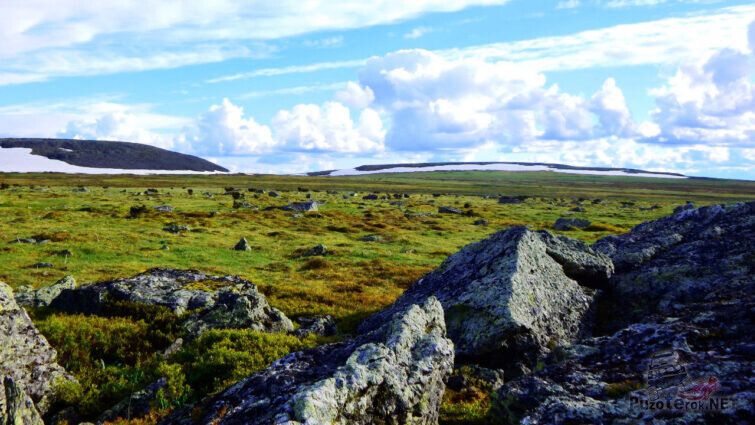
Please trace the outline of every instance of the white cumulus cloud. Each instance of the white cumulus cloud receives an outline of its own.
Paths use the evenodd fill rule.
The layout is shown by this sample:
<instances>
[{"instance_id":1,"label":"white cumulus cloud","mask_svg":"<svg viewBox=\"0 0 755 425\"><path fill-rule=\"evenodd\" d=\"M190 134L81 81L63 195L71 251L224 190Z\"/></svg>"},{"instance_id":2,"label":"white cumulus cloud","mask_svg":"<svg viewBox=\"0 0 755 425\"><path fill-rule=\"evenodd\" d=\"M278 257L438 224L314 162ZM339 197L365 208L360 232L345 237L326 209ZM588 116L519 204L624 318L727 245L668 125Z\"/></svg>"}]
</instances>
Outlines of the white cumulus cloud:
<instances>
[{"instance_id":1,"label":"white cumulus cloud","mask_svg":"<svg viewBox=\"0 0 755 425\"><path fill-rule=\"evenodd\" d=\"M277 138L287 149L307 151L354 153L370 151L377 151L383 149L382 141L385 133L382 127L382 121L377 113L373 110L368 108L362 111L356 124L351 118L349 108L338 102L327 102L321 106L312 104L298 104L290 110L281 110L273 117L272 124L275 129Z\"/></svg>"}]
</instances>

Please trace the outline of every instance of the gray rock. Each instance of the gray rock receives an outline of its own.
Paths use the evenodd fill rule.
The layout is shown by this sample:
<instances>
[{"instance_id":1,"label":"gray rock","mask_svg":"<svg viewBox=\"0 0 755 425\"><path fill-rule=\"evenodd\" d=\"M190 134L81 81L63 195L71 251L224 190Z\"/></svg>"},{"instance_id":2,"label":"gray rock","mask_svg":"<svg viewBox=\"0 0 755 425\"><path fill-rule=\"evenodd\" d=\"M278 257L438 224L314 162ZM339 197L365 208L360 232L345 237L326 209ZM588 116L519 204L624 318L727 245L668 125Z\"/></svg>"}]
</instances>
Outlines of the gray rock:
<instances>
[{"instance_id":1,"label":"gray rock","mask_svg":"<svg viewBox=\"0 0 755 425\"><path fill-rule=\"evenodd\" d=\"M479 219L474 221L474 225L481 226L487 225L488 224L488 220L484 219Z\"/></svg>"},{"instance_id":2,"label":"gray rock","mask_svg":"<svg viewBox=\"0 0 755 425\"><path fill-rule=\"evenodd\" d=\"M572 227L582 228L586 228L592 224L589 220L578 218L558 218L552 227L554 230L567 231L572 229Z\"/></svg>"},{"instance_id":3,"label":"gray rock","mask_svg":"<svg viewBox=\"0 0 755 425\"><path fill-rule=\"evenodd\" d=\"M243 237L239 240L239 242L234 246L233 250L242 251L250 251L251 249L250 245L249 245L247 240Z\"/></svg>"},{"instance_id":4,"label":"gray rock","mask_svg":"<svg viewBox=\"0 0 755 425\"><path fill-rule=\"evenodd\" d=\"M442 206L438 207L438 213L453 214L461 214L462 212L458 208L447 206Z\"/></svg>"},{"instance_id":5,"label":"gray rock","mask_svg":"<svg viewBox=\"0 0 755 425\"><path fill-rule=\"evenodd\" d=\"M76 286L76 282L73 276L67 276L49 286L40 288L36 290L16 291L14 295L16 300L20 305L34 307L49 306L55 297L56 298L63 290L70 289L74 289Z\"/></svg>"},{"instance_id":6,"label":"gray rock","mask_svg":"<svg viewBox=\"0 0 755 425\"><path fill-rule=\"evenodd\" d=\"M320 244L311 248L303 254L301 255L305 257L312 256L322 256L326 255L328 251L326 246L322 244Z\"/></svg>"},{"instance_id":7,"label":"gray rock","mask_svg":"<svg viewBox=\"0 0 755 425\"><path fill-rule=\"evenodd\" d=\"M610 258L603 254L594 250L582 241L564 236L558 236L546 231L537 231L538 235L547 244L546 253L562 266L565 274L569 277L578 281L580 285L596 289L604 289L614 272L614 266Z\"/></svg>"},{"instance_id":8,"label":"gray rock","mask_svg":"<svg viewBox=\"0 0 755 425\"><path fill-rule=\"evenodd\" d=\"M549 245L554 240L547 232L537 233L520 225L496 233L487 239L467 246L444 261L440 267L415 283L389 307L373 315L360 325L359 330L365 332L376 328L382 323L431 295L435 297L443 304L449 337L453 340L457 357L463 362L468 361L495 368L502 368L515 375L525 369L532 367L555 345L565 344L579 335L590 323L585 319L592 302L592 295L565 274L562 266L549 252ZM585 250L581 253L574 253L567 258L574 261L596 255L584 245L561 243L558 247L564 257L567 250Z\"/></svg>"},{"instance_id":9,"label":"gray rock","mask_svg":"<svg viewBox=\"0 0 755 425\"><path fill-rule=\"evenodd\" d=\"M152 208L157 211L160 212L173 212L174 210L175 209L171 206L167 205L162 205L158 206L153 206Z\"/></svg>"},{"instance_id":10,"label":"gray rock","mask_svg":"<svg viewBox=\"0 0 755 425\"><path fill-rule=\"evenodd\" d=\"M55 390L54 385L59 380L74 380L56 361L57 353L33 325L28 315L16 302L10 287L0 281L0 377L8 377L33 400L38 411L45 414L53 402ZM0 413L6 408L5 392L0 391Z\"/></svg>"},{"instance_id":11,"label":"gray rock","mask_svg":"<svg viewBox=\"0 0 755 425\"><path fill-rule=\"evenodd\" d=\"M572 212L585 212L587 211L583 208L584 207L578 206L571 209L569 210Z\"/></svg>"},{"instance_id":12,"label":"gray rock","mask_svg":"<svg viewBox=\"0 0 755 425\"><path fill-rule=\"evenodd\" d=\"M375 242L380 241L383 239L382 236L378 235L369 235L359 238L359 241L368 242Z\"/></svg>"},{"instance_id":13,"label":"gray rock","mask_svg":"<svg viewBox=\"0 0 755 425\"><path fill-rule=\"evenodd\" d=\"M274 191L270 191L269 193L268 191L268 196L271 197L276 198L281 197L279 196L281 195Z\"/></svg>"},{"instance_id":14,"label":"gray rock","mask_svg":"<svg viewBox=\"0 0 755 425\"><path fill-rule=\"evenodd\" d=\"M363 200L376 200L378 199L378 195L374 194L369 194L362 197Z\"/></svg>"},{"instance_id":15,"label":"gray rock","mask_svg":"<svg viewBox=\"0 0 755 425\"><path fill-rule=\"evenodd\" d=\"M190 231L190 227L186 225L178 225L172 224L174 225L169 225L163 228L163 230L172 233L177 233Z\"/></svg>"},{"instance_id":16,"label":"gray rock","mask_svg":"<svg viewBox=\"0 0 755 425\"><path fill-rule=\"evenodd\" d=\"M72 313L101 314L107 307L109 300L134 302L152 305L162 305L179 314L189 311L196 311L183 323L189 336L195 336L207 329L226 328L246 328L268 332L287 332L293 330L293 324L284 314L269 305L265 297L259 292L254 284L237 276L212 276L192 270L179 270L155 268L130 278L124 278L84 285L72 290L65 290L52 302L51 307ZM207 288L201 289L188 289L199 284Z\"/></svg>"},{"instance_id":17,"label":"gray rock","mask_svg":"<svg viewBox=\"0 0 755 425\"><path fill-rule=\"evenodd\" d=\"M279 208L285 211L296 211L303 212L318 211L318 202L314 201L309 201L305 202L299 202L286 205Z\"/></svg>"},{"instance_id":18,"label":"gray rock","mask_svg":"<svg viewBox=\"0 0 755 425\"><path fill-rule=\"evenodd\" d=\"M372 332L351 341L330 344L294 353L276 361L268 368L237 383L223 392L194 406L182 409L161 421L159 425L214 425L268 424L272 423L292 425L315 424L412 424L423 425L437 424L439 406L445 386L444 382L450 373L453 365L453 346L445 336L442 307L436 300L430 297L424 304L411 307L405 313ZM201 413L192 419L192 411Z\"/></svg>"},{"instance_id":19,"label":"gray rock","mask_svg":"<svg viewBox=\"0 0 755 425\"><path fill-rule=\"evenodd\" d=\"M390 202L390 205L395 206L400 206L405 205L405 202L403 201L394 201Z\"/></svg>"},{"instance_id":20,"label":"gray rock","mask_svg":"<svg viewBox=\"0 0 755 425\"><path fill-rule=\"evenodd\" d=\"M12 378L8 377L4 377L0 390L2 390L5 405L0 404L0 423L10 425L44 425L41 417L31 398L26 393L21 385L16 384Z\"/></svg>"},{"instance_id":21,"label":"gray rock","mask_svg":"<svg viewBox=\"0 0 755 425\"><path fill-rule=\"evenodd\" d=\"M295 319L295 320L300 326L297 330L293 331L292 334L299 337L304 337L310 334L314 334L324 336L331 336L336 334L337 330L335 322L332 316L328 315L317 315L315 316L302 316Z\"/></svg>"},{"instance_id":22,"label":"gray rock","mask_svg":"<svg viewBox=\"0 0 755 425\"><path fill-rule=\"evenodd\" d=\"M28 267L30 268L54 268L54 266L52 263L46 262L41 262L39 263L35 263Z\"/></svg>"}]
</instances>

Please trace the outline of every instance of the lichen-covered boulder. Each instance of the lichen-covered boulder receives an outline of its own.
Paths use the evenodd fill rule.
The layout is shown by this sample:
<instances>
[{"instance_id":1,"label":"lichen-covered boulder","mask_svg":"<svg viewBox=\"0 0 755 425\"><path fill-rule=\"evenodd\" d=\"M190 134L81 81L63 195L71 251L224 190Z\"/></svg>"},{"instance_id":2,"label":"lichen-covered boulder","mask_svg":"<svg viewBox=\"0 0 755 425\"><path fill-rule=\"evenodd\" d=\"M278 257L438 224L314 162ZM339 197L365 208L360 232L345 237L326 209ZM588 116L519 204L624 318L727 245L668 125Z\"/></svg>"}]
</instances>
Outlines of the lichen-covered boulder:
<instances>
[{"instance_id":1,"label":"lichen-covered boulder","mask_svg":"<svg viewBox=\"0 0 755 425\"><path fill-rule=\"evenodd\" d=\"M4 377L0 383L0 392L4 394L5 401L5 405L0 405L0 424L5 425L44 425L39 413L32 400L25 392L23 388L19 385L10 377Z\"/></svg>"},{"instance_id":2,"label":"lichen-covered boulder","mask_svg":"<svg viewBox=\"0 0 755 425\"><path fill-rule=\"evenodd\" d=\"M616 273L608 282L598 315L601 336L581 339L577 344L559 349L545 360L542 368L526 376L509 381L495 393L493 409L497 416L511 423L546 424L596 423L601 424L651 423L656 424L735 424L752 423L755 413L755 395L752 391L752 363L755 356L753 313L755 309L755 287L753 253L755 249L755 202L697 208L687 204L668 217L638 225L628 234L603 238L592 247L610 256L616 262ZM649 367L662 357L655 370L660 372L651 379Z\"/></svg>"},{"instance_id":3,"label":"lichen-covered boulder","mask_svg":"<svg viewBox=\"0 0 755 425\"><path fill-rule=\"evenodd\" d=\"M74 379L56 362L57 353L34 326L26 312L16 303L11 288L0 281L0 379L5 376L15 382L11 388L19 388L33 400L38 410L44 414L50 406L54 398L54 386L58 380L70 380ZM0 391L0 412L6 407L5 392Z\"/></svg>"},{"instance_id":4,"label":"lichen-covered boulder","mask_svg":"<svg viewBox=\"0 0 755 425\"><path fill-rule=\"evenodd\" d=\"M253 283L237 276L214 276L191 270L179 270L155 268L130 278L124 278L84 285L72 290L65 290L51 303L52 307L68 312L90 314L102 314L110 301L124 301L164 306L179 314L189 311L195 312L184 323L190 336L195 336L207 329L222 328L246 328L269 332L288 332L293 330L293 324L283 313L271 306Z\"/></svg>"},{"instance_id":5,"label":"lichen-covered boulder","mask_svg":"<svg viewBox=\"0 0 755 425\"><path fill-rule=\"evenodd\" d=\"M430 296L436 297L443 304L448 334L454 343L457 357L462 361L503 369L515 375L532 366L554 346L565 343L577 336L591 322L585 319L592 303L592 291L582 287L567 274L573 270L576 278L587 276L610 276L612 267L608 259L592 251L587 245L556 238L546 232L534 232L523 226L516 226L496 233L484 240L467 246L447 259L440 267L417 281L391 306L373 315L360 325L360 331L364 332L375 329L395 315Z\"/></svg>"},{"instance_id":6,"label":"lichen-covered boulder","mask_svg":"<svg viewBox=\"0 0 755 425\"><path fill-rule=\"evenodd\" d=\"M216 396L181 410L161 421L159 425L224 425L285 424L289 425L318 424L384 424L388 425L411 424L437 424L438 410L445 387L444 382L451 372L453 365L453 345L445 336L442 306L433 298L429 298L421 305L415 305L374 331L354 340L326 345L291 354L276 361L268 368L244 379Z\"/></svg>"},{"instance_id":7,"label":"lichen-covered boulder","mask_svg":"<svg viewBox=\"0 0 755 425\"><path fill-rule=\"evenodd\" d=\"M277 333L285 333L293 330L293 323L283 313L269 305L265 297L257 291L256 286L249 282L245 282L226 289L221 290L214 294L215 299L213 304L191 316L184 322L184 326L187 330L189 336L197 336L208 329L249 329L259 331Z\"/></svg>"}]
</instances>

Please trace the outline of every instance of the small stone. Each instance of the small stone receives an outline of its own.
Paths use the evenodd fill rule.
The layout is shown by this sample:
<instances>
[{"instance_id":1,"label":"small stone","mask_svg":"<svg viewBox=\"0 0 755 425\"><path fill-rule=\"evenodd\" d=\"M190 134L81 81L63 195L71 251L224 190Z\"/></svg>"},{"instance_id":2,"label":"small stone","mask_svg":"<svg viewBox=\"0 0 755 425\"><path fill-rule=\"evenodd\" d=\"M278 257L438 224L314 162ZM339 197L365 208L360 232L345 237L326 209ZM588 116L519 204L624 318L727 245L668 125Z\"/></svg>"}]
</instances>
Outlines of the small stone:
<instances>
[{"instance_id":1,"label":"small stone","mask_svg":"<svg viewBox=\"0 0 755 425\"><path fill-rule=\"evenodd\" d=\"M271 192L268 192L268 196L276 198L280 197L280 196L277 192L273 191L269 191Z\"/></svg>"},{"instance_id":2,"label":"small stone","mask_svg":"<svg viewBox=\"0 0 755 425\"><path fill-rule=\"evenodd\" d=\"M488 224L488 220L484 219L479 219L474 221L474 225L483 226Z\"/></svg>"},{"instance_id":3,"label":"small stone","mask_svg":"<svg viewBox=\"0 0 755 425\"><path fill-rule=\"evenodd\" d=\"M370 195L363 196L362 199L365 200L376 200L378 199L378 195L374 194L368 194Z\"/></svg>"},{"instance_id":4,"label":"small stone","mask_svg":"<svg viewBox=\"0 0 755 425\"><path fill-rule=\"evenodd\" d=\"M41 263L36 263L30 266L30 268L54 268L54 266L52 263L46 262L39 262Z\"/></svg>"},{"instance_id":5,"label":"small stone","mask_svg":"<svg viewBox=\"0 0 755 425\"><path fill-rule=\"evenodd\" d=\"M62 249L64 250L61 250L53 252L53 255L64 257L69 257L73 256L73 252L67 249Z\"/></svg>"},{"instance_id":6,"label":"small stone","mask_svg":"<svg viewBox=\"0 0 755 425\"><path fill-rule=\"evenodd\" d=\"M323 256L327 254L327 249L325 245L321 244L320 244L313 247L304 253L302 256L306 257L311 256Z\"/></svg>"},{"instance_id":7,"label":"small stone","mask_svg":"<svg viewBox=\"0 0 755 425\"><path fill-rule=\"evenodd\" d=\"M233 249L239 251L249 251L252 249L251 248L247 241L244 237L242 237L239 242L235 245Z\"/></svg>"},{"instance_id":8,"label":"small stone","mask_svg":"<svg viewBox=\"0 0 755 425\"><path fill-rule=\"evenodd\" d=\"M186 225L177 225L173 224L175 225L170 225L163 228L163 230L171 233L175 233L186 232L190 230L190 227Z\"/></svg>"},{"instance_id":9,"label":"small stone","mask_svg":"<svg viewBox=\"0 0 755 425\"><path fill-rule=\"evenodd\" d=\"M159 212L173 212L174 210L172 206L166 205L159 205L161 206L157 206L151 207L155 210Z\"/></svg>"},{"instance_id":10,"label":"small stone","mask_svg":"<svg viewBox=\"0 0 755 425\"><path fill-rule=\"evenodd\" d=\"M462 212L458 208L447 206L442 206L438 208L438 212L442 214L461 214Z\"/></svg>"},{"instance_id":11,"label":"small stone","mask_svg":"<svg viewBox=\"0 0 755 425\"><path fill-rule=\"evenodd\" d=\"M382 240L382 236L378 235L369 235L367 236L366 236L359 238L359 241L368 242L376 242Z\"/></svg>"}]
</instances>

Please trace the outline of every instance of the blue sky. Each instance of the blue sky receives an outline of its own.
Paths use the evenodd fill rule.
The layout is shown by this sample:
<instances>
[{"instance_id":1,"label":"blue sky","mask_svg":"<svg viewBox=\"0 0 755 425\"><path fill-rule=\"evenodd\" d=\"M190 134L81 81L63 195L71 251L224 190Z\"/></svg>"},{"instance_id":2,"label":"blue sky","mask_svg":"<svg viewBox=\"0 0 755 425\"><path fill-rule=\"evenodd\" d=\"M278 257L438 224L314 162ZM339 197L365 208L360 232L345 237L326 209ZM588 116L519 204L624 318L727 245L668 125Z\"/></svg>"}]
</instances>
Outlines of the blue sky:
<instances>
[{"instance_id":1,"label":"blue sky","mask_svg":"<svg viewBox=\"0 0 755 425\"><path fill-rule=\"evenodd\" d=\"M530 0L302 1L109 1L97 2L5 0L0 18L0 137L69 137L143 142L208 158L239 171L285 173L349 167L368 163L482 160L559 162L566 164L641 168L699 175L753 179L755 167L755 23L755 7L749 1L613 0L534 1Z\"/></svg>"}]
</instances>

